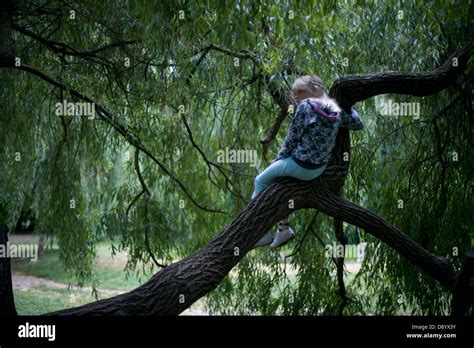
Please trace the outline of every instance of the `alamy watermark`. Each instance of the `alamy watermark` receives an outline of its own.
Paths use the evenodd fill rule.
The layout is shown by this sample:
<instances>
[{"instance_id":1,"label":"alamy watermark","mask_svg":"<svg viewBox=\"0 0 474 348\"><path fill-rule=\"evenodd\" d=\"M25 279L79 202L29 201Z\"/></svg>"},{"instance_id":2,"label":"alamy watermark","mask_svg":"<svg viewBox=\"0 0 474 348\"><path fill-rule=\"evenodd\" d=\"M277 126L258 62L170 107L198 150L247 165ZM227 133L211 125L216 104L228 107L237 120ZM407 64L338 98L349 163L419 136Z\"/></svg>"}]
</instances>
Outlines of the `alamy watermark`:
<instances>
[{"instance_id":1,"label":"alamy watermark","mask_svg":"<svg viewBox=\"0 0 474 348\"><path fill-rule=\"evenodd\" d=\"M86 117L92 121L95 117L95 103L85 102L72 102L64 100L55 104L56 111L55 112L57 116L77 116Z\"/></svg>"},{"instance_id":2,"label":"alamy watermark","mask_svg":"<svg viewBox=\"0 0 474 348\"><path fill-rule=\"evenodd\" d=\"M373 246L373 242L369 244L365 242L357 244L348 244L344 245L334 242L331 244L327 244L325 247L325 257L333 257L338 258L342 257L349 258L356 258L358 263L365 259L365 249L369 246Z\"/></svg>"},{"instance_id":3,"label":"alamy watermark","mask_svg":"<svg viewBox=\"0 0 474 348\"><path fill-rule=\"evenodd\" d=\"M11 244L9 241L5 244L0 244L0 258L29 258L31 262L36 262L38 259L38 244Z\"/></svg>"},{"instance_id":4,"label":"alamy watermark","mask_svg":"<svg viewBox=\"0 0 474 348\"><path fill-rule=\"evenodd\" d=\"M416 120L420 118L420 102L397 102L389 99L384 101L380 105L380 111L381 115L386 116L410 116Z\"/></svg>"},{"instance_id":5,"label":"alamy watermark","mask_svg":"<svg viewBox=\"0 0 474 348\"><path fill-rule=\"evenodd\" d=\"M41 325L37 324L31 324L27 321L26 323L18 326L18 338L45 338L49 341L55 341L56 334L56 326L53 324L45 324Z\"/></svg>"},{"instance_id":6,"label":"alamy watermark","mask_svg":"<svg viewBox=\"0 0 474 348\"><path fill-rule=\"evenodd\" d=\"M258 157L257 150L249 150L241 149L237 150L226 147L225 149L218 150L217 155L217 163L248 163L252 167L256 167L259 163Z\"/></svg>"}]
</instances>

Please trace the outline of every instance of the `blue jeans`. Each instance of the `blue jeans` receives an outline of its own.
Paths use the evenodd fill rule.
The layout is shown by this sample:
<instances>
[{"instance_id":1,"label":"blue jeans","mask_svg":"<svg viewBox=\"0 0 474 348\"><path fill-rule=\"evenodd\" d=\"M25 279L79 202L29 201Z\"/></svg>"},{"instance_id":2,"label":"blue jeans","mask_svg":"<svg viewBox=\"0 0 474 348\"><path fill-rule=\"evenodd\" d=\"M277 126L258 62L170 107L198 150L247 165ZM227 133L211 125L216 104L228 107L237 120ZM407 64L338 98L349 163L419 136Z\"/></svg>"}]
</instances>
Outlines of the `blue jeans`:
<instances>
[{"instance_id":1,"label":"blue jeans","mask_svg":"<svg viewBox=\"0 0 474 348\"><path fill-rule=\"evenodd\" d=\"M256 197L262 191L272 183L277 177L293 177L300 180L309 181L314 179L322 174L326 168L327 165L316 169L307 169L297 164L291 157L287 157L287 158L276 161L269 166L255 178L255 188L252 195L252 199Z\"/></svg>"}]
</instances>

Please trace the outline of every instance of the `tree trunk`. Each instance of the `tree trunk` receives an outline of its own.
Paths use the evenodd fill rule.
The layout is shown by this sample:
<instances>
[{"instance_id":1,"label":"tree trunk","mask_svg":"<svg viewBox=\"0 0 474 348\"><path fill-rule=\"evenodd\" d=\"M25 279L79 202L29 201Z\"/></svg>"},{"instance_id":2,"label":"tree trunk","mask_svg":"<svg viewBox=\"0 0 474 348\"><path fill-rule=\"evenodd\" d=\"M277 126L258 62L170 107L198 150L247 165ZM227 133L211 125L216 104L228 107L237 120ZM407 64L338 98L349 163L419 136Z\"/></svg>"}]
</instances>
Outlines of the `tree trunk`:
<instances>
[{"instance_id":1,"label":"tree trunk","mask_svg":"<svg viewBox=\"0 0 474 348\"><path fill-rule=\"evenodd\" d=\"M452 309L451 316L464 316L470 305L474 303L474 252L470 252L465 254L462 267L459 273L459 275L454 286L452 302Z\"/></svg>"},{"instance_id":2,"label":"tree trunk","mask_svg":"<svg viewBox=\"0 0 474 348\"><path fill-rule=\"evenodd\" d=\"M11 271L10 258L1 256L0 259L0 316L16 316L17 314L15 306L13 292ZM6 252L8 245L8 237L7 230L4 224L0 222L0 248Z\"/></svg>"},{"instance_id":3,"label":"tree trunk","mask_svg":"<svg viewBox=\"0 0 474 348\"><path fill-rule=\"evenodd\" d=\"M338 220L346 222L361 228L383 241L437 281L448 291L452 293L457 275L446 259L433 255L388 222L371 211L347 201L337 196L348 173L349 161L344 160L344 154L350 152L350 139L348 129L340 128L331 160L322 176L310 182L305 182L284 178L271 185L255 199L216 237L205 247L188 257L171 265L157 273L146 283L128 293L51 314L56 315L177 315L186 309L197 300L216 288L222 280L263 235L269 229L293 210L287 207L290 199L294 201L295 210L309 208L316 209ZM465 68L469 55L464 48L448 59L444 65L432 72L426 73L406 73L390 72L347 76L335 82L330 93L344 109L349 109L353 103L378 94L389 93L398 93L418 95L431 95L449 86ZM458 65L454 66L450 63L455 56L458 60Z\"/></svg>"},{"instance_id":4,"label":"tree trunk","mask_svg":"<svg viewBox=\"0 0 474 348\"><path fill-rule=\"evenodd\" d=\"M294 200L295 209L314 208L330 216L347 222L364 229L386 243L434 278L448 291L452 291L456 276L454 271L447 261L431 254L377 215L363 208L346 201L328 191L318 179L312 182L302 182L292 179L283 179L267 188L260 196L255 199L214 239L205 247L194 254L165 268L153 276L147 283L128 293L75 308L63 310L52 314L77 315L176 315L187 309L190 305L216 287L229 272L253 246L263 234L277 222L289 214L292 210L288 208L288 200Z\"/></svg>"},{"instance_id":5,"label":"tree trunk","mask_svg":"<svg viewBox=\"0 0 474 348\"><path fill-rule=\"evenodd\" d=\"M44 255L45 251L45 247L46 237L44 235L40 235L38 241L38 257L42 257Z\"/></svg>"},{"instance_id":6,"label":"tree trunk","mask_svg":"<svg viewBox=\"0 0 474 348\"><path fill-rule=\"evenodd\" d=\"M312 182L302 182L292 179L283 179L273 184L254 200L218 235L205 247L188 257L167 267L154 275L148 282L128 293L50 314L66 315L177 315L203 296L214 289L270 227L293 211L288 208L288 200L293 199L296 209L314 208L334 218L362 228L390 246L436 280L448 291L453 291L456 278L456 273L446 260L433 255L401 232L387 221L366 209L346 201L335 194L340 191L348 172L350 162L344 159L350 150L349 130L341 128L338 134L332 158L324 174ZM335 82L330 93L346 111L355 103L378 94L391 93L409 94L419 96L433 94L451 85L466 67L469 56L468 50L464 48L448 59L445 64L432 72L422 73L410 73L388 72L346 76ZM5 39L0 49L0 67L12 67L11 32L11 9L1 8L0 13L0 36ZM11 283L10 260L1 259L0 289L5 295L1 300L6 312L15 314ZM62 87L58 82L32 67L23 64L17 68L34 75L55 86ZM119 124L111 122L107 114L100 119L109 123L133 145L153 158L151 154L142 149ZM281 113L264 144L267 146L277 132L286 113ZM270 93L283 110L289 104L280 98L286 97L276 93ZM84 100L88 100L84 95L72 90L70 92ZM455 58L458 65L452 63Z\"/></svg>"},{"instance_id":7,"label":"tree trunk","mask_svg":"<svg viewBox=\"0 0 474 348\"><path fill-rule=\"evenodd\" d=\"M14 9L14 5L12 0L4 0L0 6L0 66L4 67L7 66L13 66L14 58L14 53L12 37L11 22L12 13Z\"/></svg>"}]
</instances>

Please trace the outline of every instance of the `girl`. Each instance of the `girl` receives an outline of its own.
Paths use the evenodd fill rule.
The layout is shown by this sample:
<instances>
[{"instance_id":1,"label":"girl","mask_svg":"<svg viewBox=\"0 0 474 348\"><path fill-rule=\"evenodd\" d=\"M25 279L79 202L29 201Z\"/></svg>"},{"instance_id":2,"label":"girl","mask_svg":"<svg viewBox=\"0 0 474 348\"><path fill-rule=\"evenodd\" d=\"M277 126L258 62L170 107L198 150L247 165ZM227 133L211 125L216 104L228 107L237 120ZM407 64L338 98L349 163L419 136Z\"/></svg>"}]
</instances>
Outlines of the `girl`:
<instances>
[{"instance_id":1,"label":"girl","mask_svg":"<svg viewBox=\"0 0 474 348\"><path fill-rule=\"evenodd\" d=\"M323 82L318 76L304 76L297 79L293 84L291 94L297 105L296 111L283 144L277 156L267 168L255 178L255 189L251 199L254 198L278 177L292 177L306 181L312 180L321 175L324 171L330 158L339 127L345 127L352 130L359 130L363 128L362 122L357 112L352 108L350 114L345 113L336 102L326 94ZM269 231L256 243L255 248L271 244L271 248L276 248L285 244L295 236L287 218L279 222L274 239Z\"/></svg>"}]
</instances>

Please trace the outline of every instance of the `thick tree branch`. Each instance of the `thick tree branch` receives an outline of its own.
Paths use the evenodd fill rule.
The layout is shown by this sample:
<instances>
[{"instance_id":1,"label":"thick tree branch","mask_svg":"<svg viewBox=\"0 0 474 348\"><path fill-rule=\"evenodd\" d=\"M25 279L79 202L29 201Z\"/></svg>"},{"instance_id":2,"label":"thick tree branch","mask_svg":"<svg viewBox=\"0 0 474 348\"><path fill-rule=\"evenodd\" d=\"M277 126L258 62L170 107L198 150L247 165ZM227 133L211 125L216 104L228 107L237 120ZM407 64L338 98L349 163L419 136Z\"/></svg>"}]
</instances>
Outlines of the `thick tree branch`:
<instances>
[{"instance_id":1,"label":"thick tree branch","mask_svg":"<svg viewBox=\"0 0 474 348\"><path fill-rule=\"evenodd\" d=\"M343 109L348 109L357 102L370 98L377 95L390 93L411 95L416 96L426 96L434 94L450 86L466 68L470 55L470 50L466 47L460 49L446 60L441 66L430 72L415 73L390 71L377 73L357 74L345 76L335 82L331 88L330 95L337 100Z\"/></svg>"},{"instance_id":2,"label":"thick tree branch","mask_svg":"<svg viewBox=\"0 0 474 348\"><path fill-rule=\"evenodd\" d=\"M109 299L103 300L79 307L58 312L53 314L69 315L98 314L102 315L121 314L148 314L175 315L180 313L197 300L216 287L228 273L253 246L263 234L277 222L291 212L287 205L288 199L293 199L296 209L314 208L338 220L347 222L363 229L378 238L397 251L411 262L440 283L446 290L452 293L457 275L446 259L435 256L405 235L394 226L371 211L349 202L337 196L348 172L349 161L344 161L344 153L350 151L349 130L341 128L338 134L330 163L322 176L311 182L302 182L292 179L285 179L273 184L255 199L215 238L205 247L194 254L170 266L154 275L148 282L131 292ZM346 109L361 97L352 97L361 93L350 88L357 79L347 77L342 79L331 89L333 96L342 98L342 91L349 96L340 103ZM453 82L453 77L448 73L451 77L436 81L443 85L430 90L434 92L447 87L446 83ZM388 80L396 78L389 73ZM357 88L364 89L362 81ZM368 85L371 86L372 80L368 77ZM457 76L460 72L456 70L453 74ZM425 75L421 80L426 81Z\"/></svg>"},{"instance_id":3,"label":"thick tree branch","mask_svg":"<svg viewBox=\"0 0 474 348\"><path fill-rule=\"evenodd\" d=\"M292 198L297 209L314 208L340 221L344 221L364 229L391 247L437 281L448 291L452 292L455 287L456 273L445 259L435 256L405 235L394 226L371 211L336 196L343 184L348 171L348 162L343 160L343 154L350 151L349 131L341 129L338 135L332 158L324 174L313 182L302 182L292 179L285 179L273 184L254 200L220 233L205 247L188 257L156 273L148 282L128 293L82 306L53 313L60 315L82 315L86 314L101 315L144 315L148 314L175 315L180 313L208 292L213 290L271 226L291 212L286 203ZM435 93L451 85L465 68L468 54L461 52L458 56L458 66L454 66L449 60L441 67L430 73L401 73L391 72L347 76L335 82L330 94L346 109L357 102L381 93L396 93L418 95L427 95ZM206 211L214 211L201 206L196 202L179 180L162 165L133 134L104 108L96 103L96 109L101 119L111 125L132 145L147 155L169 176L177 183L194 204ZM67 89L72 95L88 102L94 102L89 98L29 66L21 65L19 69L35 75L57 87ZM209 48L237 58L248 59L257 64L260 60L249 51L236 52L211 44ZM287 110L289 104L285 101L286 95L270 88L270 92L282 110ZM1 66L12 67L11 52L6 59L2 57ZM275 136L284 117L272 128Z\"/></svg>"},{"instance_id":4,"label":"thick tree branch","mask_svg":"<svg viewBox=\"0 0 474 348\"><path fill-rule=\"evenodd\" d=\"M441 66L431 72L415 73L386 71L388 72L347 75L334 82L330 90L329 95L337 100L343 109L347 110L357 102L364 100L377 95L389 93L404 94L419 96L425 96L434 94L450 86L465 69L470 56L470 50L466 47L460 49L446 60ZM274 123L265 138L261 141L265 156L271 143L277 135L283 121L288 113L287 111L291 101L287 95L279 92L274 82L267 86L273 99L280 107L280 111Z\"/></svg>"},{"instance_id":5,"label":"thick tree branch","mask_svg":"<svg viewBox=\"0 0 474 348\"><path fill-rule=\"evenodd\" d=\"M350 223L367 231L387 244L435 279L448 291L453 291L456 274L447 261L430 253L382 218L368 210L345 200L327 190L323 176L311 182L303 182L292 179L285 179L273 184L254 200L217 236L205 247L188 257L167 267L156 274L146 283L131 292L107 299L54 313L60 315L177 315L207 293L215 288L228 273L253 246L269 228L292 211L286 203L293 198L296 209L314 208L336 219Z\"/></svg>"}]
</instances>

